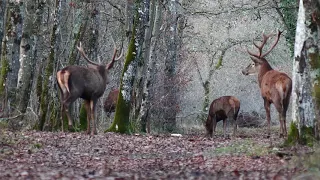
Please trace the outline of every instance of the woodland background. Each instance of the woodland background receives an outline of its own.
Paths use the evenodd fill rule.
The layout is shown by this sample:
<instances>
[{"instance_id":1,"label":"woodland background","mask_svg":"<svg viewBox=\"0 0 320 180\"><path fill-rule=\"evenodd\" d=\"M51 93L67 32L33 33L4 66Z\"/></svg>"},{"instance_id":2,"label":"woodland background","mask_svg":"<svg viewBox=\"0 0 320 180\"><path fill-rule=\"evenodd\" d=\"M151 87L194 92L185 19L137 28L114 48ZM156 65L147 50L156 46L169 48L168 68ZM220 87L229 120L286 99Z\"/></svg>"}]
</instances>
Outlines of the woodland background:
<instances>
[{"instance_id":1,"label":"woodland background","mask_svg":"<svg viewBox=\"0 0 320 180\"><path fill-rule=\"evenodd\" d=\"M112 37L118 46L124 46L125 57L116 63L109 76L110 82L103 97L101 97L96 108L97 125L100 132L114 128L116 112L108 118L102 109L103 103L109 91L122 85L122 94L124 99L130 100L129 104L118 109L128 109L127 113L131 131L176 132L187 132L191 129L203 129L203 122L207 116L208 107L212 100L224 95L234 95L241 100L240 120L253 120L258 126L265 121L265 113L257 82L257 76L246 77L241 74L241 70L251 62L245 50L252 47L252 40L260 40L262 32L269 33L278 30L284 31L277 46L267 58L274 68L292 74L295 37L299 3L291 0L219 0L215 1L207 0L152 0L146 1L114 0L0 0L1 73L0 81L1 111L1 121L6 121L12 129L59 130L60 104L56 79L56 72L66 66L72 64L86 65L84 59L80 57L76 47L81 41L90 58L99 63L108 63L113 51ZM72 116L76 123L76 130L82 130L82 101L78 100L72 107ZM278 124L276 112L272 109L272 123ZM134 56L130 59L130 45L135 45ZM124 75L130 76L127 82L121 80ZM291 108L286 118L291 122ZM129 67L133 71L126 71Z\"/></svg>"}]
</instances>

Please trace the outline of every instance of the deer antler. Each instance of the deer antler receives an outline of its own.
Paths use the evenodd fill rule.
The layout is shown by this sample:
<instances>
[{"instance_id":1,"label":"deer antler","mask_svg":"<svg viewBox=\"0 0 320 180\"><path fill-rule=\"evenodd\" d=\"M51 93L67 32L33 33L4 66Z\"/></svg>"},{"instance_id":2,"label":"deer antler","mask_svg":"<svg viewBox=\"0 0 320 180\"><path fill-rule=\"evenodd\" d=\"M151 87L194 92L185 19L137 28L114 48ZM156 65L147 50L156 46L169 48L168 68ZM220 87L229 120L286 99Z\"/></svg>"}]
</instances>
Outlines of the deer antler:
<instances>
[{"instance_id":1,"label":"deer antler","mask_svg":"<svg viewBox=\"0 0 320 180\"><path fill-rule=\"evenodd\" d=\"M84 58L90 63L94 65L95 65L99 66L100 64L94 62L89 59L85 53L82 46L82 44L80 41L79 45L81 46L77 46L77 48Z\"/></svg>"},{"instance_id":2,"label":"deer antler","mask_svg":"<svg viewBox=\"0 0 320 180\"><path fill-rule=\"evenodd\" d=\"M116 59L117 50L118 52L115 41L114 40L113 36L111 36L112 41L114 46L114 51L113 56L111 62L107 65L107 69L111 69L113 66L114 62L118 60L122 57L123 53L123 46L121 43L121 53Z\"/></svg>"},{"instance_id":3,"label":"deer antler","mask_svg":"<svg viewBox=\"0 0 320 180\"><path fill-rule=\"evenodd\" d=\"M282 32L283 31L280 31L278 30L277 38L272 46L267 52L260 56L263 57L264 57L268 55L274 48L277 44L280 38L280 36ZM267 37L268 38L271 36Z\"/></svg>"},{"instance_id":4,"label":"deer antler","mask_svg":"<svg viewBox=\"0 0 320 180\"><path fill-rule=\"evenodd\" d=\"M257 44L253 41L254 46L259 49L259 54L252 53L252 52L247 49L247 53L257 58L262 58L269 54L271 52L278 42L281 34L282 32L278 30L278 35L276 40L273 45L266 53L262 54L262 50L268 39L272 36L277 35L272 33L271 33L267 35L263 34L265 33L262 34L263 40L260 45Z\"/></svg>"}]
</instances>

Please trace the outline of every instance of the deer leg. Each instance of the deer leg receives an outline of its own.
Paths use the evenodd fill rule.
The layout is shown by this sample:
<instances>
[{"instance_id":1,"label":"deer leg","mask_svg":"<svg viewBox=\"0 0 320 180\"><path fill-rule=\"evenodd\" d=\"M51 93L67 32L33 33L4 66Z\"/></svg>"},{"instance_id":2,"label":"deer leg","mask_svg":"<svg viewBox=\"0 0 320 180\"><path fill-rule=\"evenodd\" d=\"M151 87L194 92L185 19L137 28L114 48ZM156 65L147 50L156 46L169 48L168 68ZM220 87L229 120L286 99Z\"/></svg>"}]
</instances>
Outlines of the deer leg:
<instances>
[{"instance_id":1,"label":"deer leg","mask_svg":"<svg viewBox=\"0 0 320 180\"><path fill-rule=\"evenodd\" d=\"M212 138L215 134L216 130L216 123L217 125L216 117L212 118L212 131L211 136Z\"/></svg>"},{"instance_id":2,"label":"deer leg","mask_svg":"<svg viewBox=\"0 0 320 180\"><path fill-rule=\"evenodd\" d=\"M283 115L284 110L281 102L276 102L274 103L275 107L279 113L280 130L280 133L279 137L282 138L285 130L285 129L284 125L285 126L284 122Z\"/></svg>"},{"instance_id":3,"label":"deer leg","mask_svg":"<svg viewBox=\"0 0 320 180\"><path fill-rule=\"evenodd\" d=\"M282 114L283 126L283 131L284 137L287 137L287 133L286 124L286 113L284 113Z\"/></svg>"},{"instance_id":4,"label":"deer leg","mask_svg":"<svg viewBox=\"0 0 320 180\"><path fill-rule=\"evenodd\" d=\"M226 138L226 127L227 119L223 119L223 130L224 138Z\"/></svg>"},{"instance_id":5,"label":"deer leg","mask_svg":"<svg viewBox=\"0 0 320 180\"><path fill-rule=\"evenodd\" d=\"M87 129L86 133L89 134L90 134L90 122L91 114L90 105L90 101L85 100L84 103L86 111L87 117Z\"/></svg>"},{"instance_id":6,"label":"deer leg","mask_svg":"<svg viewBox=\"0 0 320 180\"><path fill-rule=\"evenodd\" d=\"M63 103L61 103L61 113L60 118L61 122L62 132L64 132L64 126L63 123L64 125L63 119L63 115L65 111L64 112L64 108L65 108Z\"/></svg>"},{"instance_id":7,"label":"deer leg","mask_svg":"<svg viewBox=\"0 0 320 180\"><path fill-rule=\"evenodd\" d=\"M237 131L237 122L235 118L234 121L232 122L234 122L233 135L235 138Z\"/></svg>"},{"instance_id":8,"label":"deer leg","mask_svg":"<svg viewBox=\"0 0 320 180\"><path fill-rule=\"evenodd\" d=\"M67 117L68 121L68 130L70 131L74 128L72 127L73 125L72 120L69 112L70 100L71 99L68 99L66 100L62 103L63 109ZM63 116L62 118L62 125L63 123Z\"/></svg>"},{"instance_id":9,"label":"deer leg","mask_svg":"<svg viewBox=\"0 0 320 180\"><path fill-rule=\"evenodd\" d=\"M90 103L90 109L91 113L92 125L93 128L91 132L91 135L93 135L97 134L95 121L94 112L95 105L95 101L91 100Z\"/></svg>"},{"instance_id":10,"label":"deer leg","mask_svg":"<svg viewBox=\"0 0 320 180\"><path fill-rule=\"evenodd\" d=\"M69 111L69 106L66 106L65 111L66 114L68 119L68 130L70 131L74 128L72 127L73 125L72 121Z\"/></svg>"},{"instance_id":11,"label":"deer leg","mask_svg":"<svg viewBox=\"0 0 320 180\"><path fill-rule=\"evenodd\" d=\"M266 112L267 122L268 126L267 135L268 139L270 136L270 118L271 120L270 115L270 102L268 100L264 99L264 105Z\"/></svg>"},{"instance_id":12,"label":"deer leg","mask_svg":"<svg viewBox=\"0 0 320 180\"><path fill-rule=\"evenodd\" d=\"M282 138L283 136L284 127L282 126L284 126L283 122L282 115L280 112L279 114L280 128L280 133L279 137Z\"/></svg>"}]
</instances>

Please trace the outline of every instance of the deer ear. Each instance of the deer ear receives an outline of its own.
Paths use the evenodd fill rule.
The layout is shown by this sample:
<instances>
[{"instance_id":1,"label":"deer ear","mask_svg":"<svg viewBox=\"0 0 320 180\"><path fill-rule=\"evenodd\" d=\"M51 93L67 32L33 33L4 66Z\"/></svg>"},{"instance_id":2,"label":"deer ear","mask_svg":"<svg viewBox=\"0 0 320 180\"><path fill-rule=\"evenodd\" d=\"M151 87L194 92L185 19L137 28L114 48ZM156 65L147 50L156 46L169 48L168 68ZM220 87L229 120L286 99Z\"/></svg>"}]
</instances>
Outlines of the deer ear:
<instances>
[{"instance_id":1,"label":"deer ear","mask_svg":"<svg viewBox=\"0 0 320 180\"><path fill-rule=\"evenodd\" d=\"M250 57L253 62L261 64L262 62L262 60L258 58L251 56Z\"/></svg>"}]
</instances>

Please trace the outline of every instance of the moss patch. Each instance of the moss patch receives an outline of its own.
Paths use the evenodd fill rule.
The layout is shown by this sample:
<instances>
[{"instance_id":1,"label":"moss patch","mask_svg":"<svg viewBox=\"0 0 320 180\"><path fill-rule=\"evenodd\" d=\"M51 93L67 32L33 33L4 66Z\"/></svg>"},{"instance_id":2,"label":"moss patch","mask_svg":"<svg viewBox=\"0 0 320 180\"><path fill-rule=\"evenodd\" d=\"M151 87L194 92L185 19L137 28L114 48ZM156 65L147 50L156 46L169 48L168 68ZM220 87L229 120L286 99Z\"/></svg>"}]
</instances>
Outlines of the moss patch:
<instances>
[{"instance_id":1,"label":"moss patch","mask_svg":"<svg viewBox=\"0 0 320 180\"><path fill-rule=\"evenodd\" d=\"M79 114L80 121L79 130L82 131L83 131L87 129L87 114L84 104L82 104L80 111L80 116Z\"/></svg>"},{"instance_id":2,"label":"moss patch","mask_svg":"<svg viewBox=\"0 0 320 180\"><path fill-rule=\"evenodd\" d=\"M290 125L290 127L288 136L287 140L284 143L285 146L290 146L294 145L298 143L302 145L306 145L310 147L312 147L315 141L314 132L314 131L313 127L307 127L305 126L301 127L301 134L299 134L299 131L296 123L292 122Z\"/></svg>"},{"instance_id":3,"label":"moss patch","mask_svg":"<svg viewBox=\"0 0 320 180\"><path fill-rule=\"evenodd\" d=\"M284 143L285 146L288 146L293 145L297 143L299 139L299 133L298 128L295 122L291 122L289 129L288 137L286 141Z\"/></svg>"},{"instance_id":4,"label":"moss patch","mask_svg":"<svg viewBox=\"0 0 320 180\"><path fill-rule=\"evenodd\" d=\"M223 56L221 55L218 60L218 62L215 67L217 69L219 69L222 65Z\"/></svg>"},{"instance_id":5,"label":"moss patch","mask_svg":"<svg viewBox=\"0 0 320 180\"><path fill-rule=\"evenodd\" d=\"M254 140L248 139L244 139L233 143L229 143L231 144L226 146L220 147L218 147L213 150L211 150L207 151L207 155L209 156L213 156L232 155L238 155L257 156L261 156L266 155L272 152L273 151L269 148L267 147L270 145L266 144L258 144L253 141Z\"/></svg>"}]
</instances>

